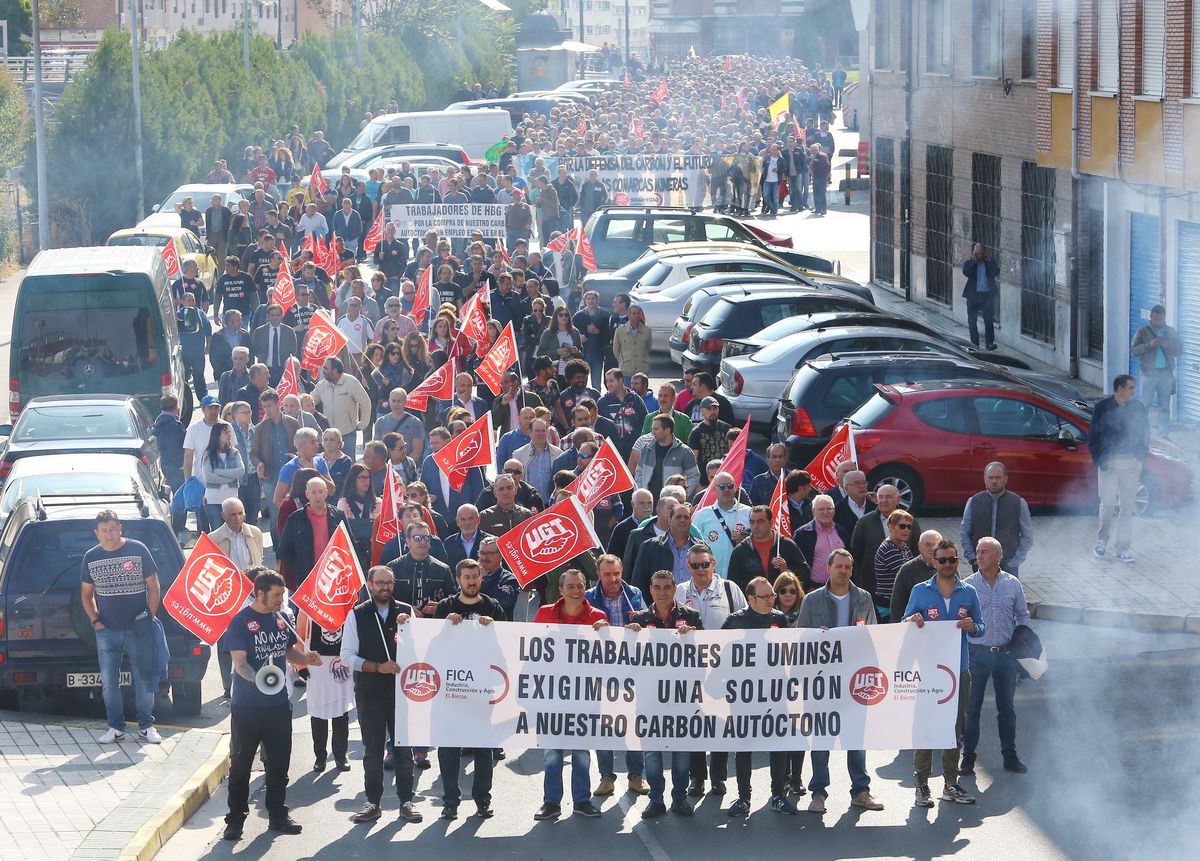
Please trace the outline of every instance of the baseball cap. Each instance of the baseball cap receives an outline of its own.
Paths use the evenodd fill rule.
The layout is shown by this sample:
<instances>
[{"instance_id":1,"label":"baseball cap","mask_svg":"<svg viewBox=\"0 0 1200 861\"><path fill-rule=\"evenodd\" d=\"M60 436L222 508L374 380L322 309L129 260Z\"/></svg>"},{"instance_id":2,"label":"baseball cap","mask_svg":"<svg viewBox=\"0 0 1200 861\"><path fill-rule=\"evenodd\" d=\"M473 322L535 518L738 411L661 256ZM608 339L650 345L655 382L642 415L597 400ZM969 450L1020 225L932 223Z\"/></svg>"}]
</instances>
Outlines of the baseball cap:
<instances>
[{"instance_id":1,"label":"baseball cap","mask_svg":"<svg viewBox=\"0 0 1200 861\"><path fill-rule=\"evenodd\" d=\"M700 407L720 407L719 403L714 397L710 396L706 396L701 400Z\"/></svg>"},{"instance_id":2,"label":"baseball cap","mask_svg":"<svg viewBox=\"0 0 1200 861\"><path fill-rule=\"evenodd\" d=\"M213 395L206 395L201 401L201 407L220 406L220 402L219 398Z\"/></svg>"}]
</instances>

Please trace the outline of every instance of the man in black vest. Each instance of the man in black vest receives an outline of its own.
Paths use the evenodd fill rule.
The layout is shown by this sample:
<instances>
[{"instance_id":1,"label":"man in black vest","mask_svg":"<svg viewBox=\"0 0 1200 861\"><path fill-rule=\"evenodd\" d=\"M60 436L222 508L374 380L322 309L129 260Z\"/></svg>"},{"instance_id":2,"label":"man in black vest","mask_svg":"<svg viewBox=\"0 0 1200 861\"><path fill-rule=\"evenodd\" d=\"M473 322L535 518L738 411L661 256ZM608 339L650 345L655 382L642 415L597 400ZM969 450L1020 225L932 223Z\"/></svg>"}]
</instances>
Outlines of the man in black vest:
<instances>
[{"instance_id":1,"label":"man in black vest","mask_svg":"<svg viewBox=\"0 0 1200 861\"><path fill-rule=\"evenodd\" d=\"M987 464L984 471L985 490L967 500L960 526L963 551L973 570L977 570L975 549L981 538L990 537L999 541L1003 549L1001 569L1018 577L1019 570L1033 544L1033 532L1030 512L1027 502L1021 497L1007 490L1008 473L1004 464L998 461Z\"/></svg>"},{"instance_id":2,"label":"man in black vest","mask_svg":"<svg viewBox=\"0 0 1200 861\"><path fill-rule=\"evenodd\" d=\"M383 789L383 759L386 736L395 737L395 675L401 671L396 661L396 634L398 626L406 624L415 613L410 605L393 599L394 575L388 566L374 566L369 571L367 584L372 598L356 606L343 627L341 659L355 669L355 694L360 728L364 746L364 777L366 804L352 819L357 823L372 822L380 818ZM409 822L420 822L424 817L414 807L414 765L411 747L396 746L394 750L396 787L400 802L399 816Z\"/></svg>"}]
</instances>

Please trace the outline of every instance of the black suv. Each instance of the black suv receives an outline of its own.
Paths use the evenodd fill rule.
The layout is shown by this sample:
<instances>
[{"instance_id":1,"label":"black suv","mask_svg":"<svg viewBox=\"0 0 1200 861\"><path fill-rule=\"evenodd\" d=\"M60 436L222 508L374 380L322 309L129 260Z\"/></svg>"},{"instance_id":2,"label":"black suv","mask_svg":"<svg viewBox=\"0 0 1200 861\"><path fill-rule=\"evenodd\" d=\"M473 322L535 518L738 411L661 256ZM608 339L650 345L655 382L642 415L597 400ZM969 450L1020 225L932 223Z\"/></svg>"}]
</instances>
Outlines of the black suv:
<instances>
[{"instance_id":1,"label":"black suv","mask_svg":"<svg viewBox=\"0 0 1200 861\"><path fill-rule=\"evenodd\" d=\"M164 501L132 487L128 494L35 495L21 499L0 532L0 707L16 708L22 699L74 692L100 697L100 679L95 633L82 607L80 592L81 559L86 551L98 543L94 534L96 512L112 508L121 519L124 537L145 543L154 558L164 595L185 563L183 553L171 528L169 509ZM176 714L195 715L202 706L201 682L210 658L210 648L188 633L164 612L160 613L171 656L168 671L172 703ZM130 675L126 664L121 681L128 685Z\"/></svg>"},{"instance_id":2,"label":"black suv","mask_svg":"<svg viewBox=\"0 0 1200 861\"><path fill-rule=\"evenodd\" d=\"M786 443L789 454L789 466L805 468L830 440L835 426L861 406L875 393L875 384L893 384L954 379L974 379L1014 382L1017 378L998 366L949 356L924 353L889 352L885 353L860 353L845 357L827 355L805 362L793 375L782 395L772 441Z\"/></svg>"}]
</instances>

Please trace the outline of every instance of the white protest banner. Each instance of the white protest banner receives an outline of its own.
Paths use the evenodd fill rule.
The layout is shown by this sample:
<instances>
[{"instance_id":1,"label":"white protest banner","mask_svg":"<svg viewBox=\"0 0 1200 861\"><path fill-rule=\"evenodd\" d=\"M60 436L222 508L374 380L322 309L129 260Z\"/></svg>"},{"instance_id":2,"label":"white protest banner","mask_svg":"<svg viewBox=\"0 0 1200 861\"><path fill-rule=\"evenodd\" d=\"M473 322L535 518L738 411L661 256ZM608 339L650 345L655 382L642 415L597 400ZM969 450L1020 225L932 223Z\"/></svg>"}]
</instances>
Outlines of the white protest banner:
<instances>
[{"instance_id":1,"label":"white protest banner","mask_svg":"<svg viewBox=\"0 0 1200 861\"><path fill-rule=\"evenodd\" d=\"M469 238L474 230L480 230L485 237L505 236L504 204L473 204L417 204L395 205L390 208L389 221L395 224L398 238L422 239L429 230L437 231L440 235L453 238Z\"/></svg>"},{"instance_id":2,"label":"white protest banner","mask_svg":"<svg viewBox=\"0 0 1200 861\"><path fill-rule=\"evenodd\" d=\"M609 155L586 157L542 157L552 177L557 175L558 165L566 165L578 184L585 180L593 169L598 172L598 179L607 189L609 202L621 205L699 205L703 202L707 185L707 176L714 159L708 155L672 155L638 154L634 155ZM522 156L519 169L526 177L533 166L533 156Z\"/></svg>"},{"instance_id":3,"label":"white protest banner","mask_svg":"<svg viewBox=\"0 0 1200 861\"><path fill-rule=\"evenodd\" d=\"M625 629L524 623L460 624L418 619L401 628L398 636L397 745L683 751L742 751L943 749L954 746L961 633L951 622L848 627L829 630L795 629L678 632L647 629L636 633Z\"/></svg>"}]
</instances>

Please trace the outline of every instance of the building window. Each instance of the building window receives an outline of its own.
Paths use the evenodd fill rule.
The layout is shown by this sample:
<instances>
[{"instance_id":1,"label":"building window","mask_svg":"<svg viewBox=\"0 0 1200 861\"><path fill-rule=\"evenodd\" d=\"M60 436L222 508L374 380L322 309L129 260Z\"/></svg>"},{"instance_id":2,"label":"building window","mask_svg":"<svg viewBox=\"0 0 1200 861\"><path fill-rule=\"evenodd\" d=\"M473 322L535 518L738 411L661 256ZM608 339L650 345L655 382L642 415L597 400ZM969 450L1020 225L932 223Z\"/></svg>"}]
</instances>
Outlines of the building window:
<instances>
[{"instance_id":1,"label":"building window","mask_svg":"<svg viewBox=\"0 0 1200 861\"><path fill-rule=\"evenodd\" d=\"M1079 233L1078 250L1079 282L1083 290L1082 317L1081 323L1084 355L1101 359L1104 348L1105 260L1105 226L1103 192L1103 180L1084 176L1079 186Z\"/></svg>"},{"instance_id":2,"label":"building window","mask_svg":"<svg viewBox=\"0 0 1200 861\"><path fill-rule=\"evenodd\" d=\"M1075 85L1076 54L1074 13L1076 0L1060 0L1058 7L1057 34L1057 86L1061 88L1073 89Z\"/></svg>"},{"instance_id":3,"label":"building window","mask_svg":"<svg viewBox=\"0 0 1200 861\"><path fill-rule=\"evenodd\" d=\"M1021 23L1021 79L1030 80L1037 77L1037 0L1022 0Z\"/></svg>"},{"instance_id":4,"label":"building window","mask_svg":"<svg viewBox=\"0 0 1200 861\"><path fill-rule=\"evenodd\" d=\"M1119 88L1119 23L1118 0L1097 0L1096 7L1097 58L1096 56L1097 89L1106 92L1116 92Z\"/></svg>"},{"instance_id":5,"label":"building window","mask_svg":"<svg viewBox=\"0 0 1200 861\"><path fill-rule=\"evenodd\" d=\"M952 304L954 263L953 254L953 152L951 148L929 145L926 149L926 268L927 298L947 306Z\"/></svg>"},{"instance_id":6,"label":"building window","mask_svg":"<svg viewBox=\"0 0 1200 861\"><path fill-rule=\"evenodd\" d=\"M972 187L971 191L972 209L971 235L973 243L979 243L987 247L992 258L998 262L1001 239L1001 157L975 152L972 156ZM999 294L994 297L994 318L999 320Z\"/></svg>"},{"instance_id":7,"label":"building window","mask_svg":"<svg viewBox=\"0 0 1200 861\"><path fill-rule=\"evenodd\" d=\"M873 272L874 282L891 286L895 278L894 252L895 246L895 164L894 141L887 138L876 138L874 146L875 150L873 167L875 228L873 246Z\"/></svg>"},{"instance_id":8,"label":"building window","mask_svg":"<svg viewBox=\"0 0 1200 861\"><path fill-rule=\"evenodd\" d=\"M951 69L954 34L950 0L928 0L926 7L926 32L927 36L926 59L926 71L935 74L949 74Z\"/></svg>"},{"instance_id":9,"label":"building window","mask_svg":"<svg viewBox=\"0 0 1200 861\"><path fill-rule=\"evenodd\" d=\"M1055 326L1055 255L1054 238L1055 216L1055 170L1038 166L1034 162L1023 162L1021 178L1021 251L1022 255L1021 278L1021 330L1023 334L1048 343L1053 343Z\"/></svg>"},{"instance_id":10,"label":"building window","mask_svg":"<svg viewBox=\"0 0 1200 861\"><path fill-rule=\"evenodd\" d=\"M973 9L972 52L972 73L976 76L999 77L1001 66L1002 7L1000 0L974 0Z\"/></svg>"},{"instance_id":11,"label":"building window","mask_svg":"<svg viewBox=\"0 0 1200 861\"><path fill-rule=\"evenodd\" d=\"M1161 97L1164 93L1165 4L1165 0L1142 0L1142 73L1141 94Z\"/></svg>"},{"instance_id":12,"label":"building window","mask_svg":"<svg viewBox=\"0 0 1200 861\"><path fill-rule=\"evenodd\" d=\"M891 0L874 0L873 20L875 33L874 56L874 65L876 69L890 69L892 65L892 5Z\"/></svg>"},{"instance_id":13,"label":"building window","mask_svg":"<svg viewBox=\"0 0 1200 861\"><path fill-rule=\"evenodd\" d=\"M1200 95L1200 3L1193 0L1192 7L1191 38L1191 91L1193 95Z\"/></svg>"}]
</instances>

